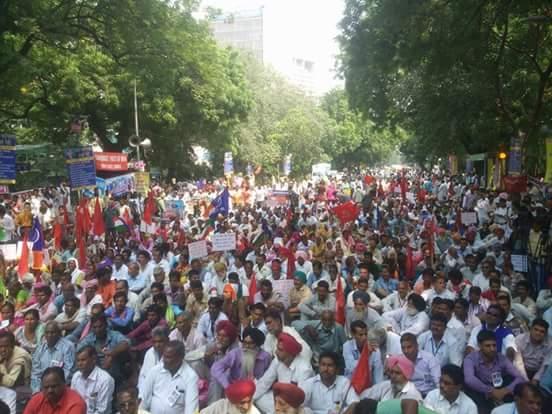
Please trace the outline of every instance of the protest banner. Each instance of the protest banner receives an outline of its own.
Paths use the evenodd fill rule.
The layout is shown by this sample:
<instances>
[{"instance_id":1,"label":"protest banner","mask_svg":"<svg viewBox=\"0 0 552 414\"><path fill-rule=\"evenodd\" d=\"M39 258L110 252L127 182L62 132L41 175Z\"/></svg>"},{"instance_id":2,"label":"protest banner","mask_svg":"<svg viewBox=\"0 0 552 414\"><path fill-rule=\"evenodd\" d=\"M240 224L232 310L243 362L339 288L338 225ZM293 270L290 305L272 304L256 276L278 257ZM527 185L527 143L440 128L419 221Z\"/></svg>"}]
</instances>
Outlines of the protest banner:
<instances>
[{"instance_id":1,"label":"protest banner","mask_svg":"<svg viewBox=\"0 0 552 414\"><path fill-rule=\"evenodd\" d=\"M4 134L0 134L0 184L15 184L16 180L16 174L17 170L16 163L16 138L14 135Z\"/></svg>"},{"instance_id":2,"label":"protest banner","mask_svg":"<svg viewBox=\"0 0 552 414\"><path fill-rule=\"evenodd\" d=\"M96 173L93 150L91 146L83 147L70 148L65 150L66 163L70 182L71 190L76 191L76 190L91 189L96 187Z\"/></svg>"},{"instance_id":3,"label":"protest banner","mask_svg":"<svg viewBox=\"0 0 552 414\"><path fill-rule=\"evenodd\" d=\"M212 251L231 251L236 249L236 235L233 231L229 233L219 233L213 234L212 239Z\"/></svg>"},{"instance_id":4,"label":"protest banner","mask_svg":"<svg viewBox=\"0 0 552 414\"><path fill-rule=\"evenodd\" d=\"M277 280L271 280L274 294L281 296L281 301L287 309L289 306L289 294L290 290L294 287L294 279L281 279Z\"/></svg>"},{"instance_id":5,"label":"protest banner","mask_svg":"<svg viewBox=\"0 0 552 414\"><path fill-rule=\"evenodd\" d=\"M468 226L472 224L477 224L477 214L474 212L462 212L461 215L461 223L466 226Z\"/></svg>"},{"instance_id":6,"label":"protest banner","mask_svg":"<svg viewBox=\"0 0 552 414\"><path fill-rule=\"evenodd\" d=\"M190 260L191 260L204 257L208 255L207 244L206 240L198 240L200 241L193 242L188 244L188 249Z\"/></svg>"},{"instance_id":7,"label":"protest banner","mask_svg":"<svg viewBox=\"0 0 552 414\"><path fill-rule=\"evenodd\" d=\"M135 186L136 190L139 194L144 195L144 196L148 194L150 186L150 176L149 172L136 172L134 173L135 181Z\"/></svg>"},{"instance_id":8,"label":"protest banner","mask_svg":"<svg viewBox=\"0 0 552 414\"><path fill-rule=\"evenodd\" d=\"M269 193L269 194L266 200L267 207L268 206L274 208L276 207L283 206L287 205L289 200L289 192L284 190L274 190Z\"/></svg>"},{"instance_id":9,"label":"protest banner","mask_svg":"<svg viewBox=\"0 0 552 414\"><path fill-rule=\"evenodd\" d=\"M94 154L96 170L99 171L128 171L128 165L127 154L123 153L111 152L99 152Z\"/></svg>"},{"instance_id":10,"label":"protest banner","mask_svg":"<svg viewBox=\"0 0 552 414\"><path fill-rule=\"evenodd\" d=\"M164 205L165 203L165 208L163 214L164 218L173 219L177 217L182 219L185 209L185 205L183 200L165 200Z\"/></svg>"}]
</instances>

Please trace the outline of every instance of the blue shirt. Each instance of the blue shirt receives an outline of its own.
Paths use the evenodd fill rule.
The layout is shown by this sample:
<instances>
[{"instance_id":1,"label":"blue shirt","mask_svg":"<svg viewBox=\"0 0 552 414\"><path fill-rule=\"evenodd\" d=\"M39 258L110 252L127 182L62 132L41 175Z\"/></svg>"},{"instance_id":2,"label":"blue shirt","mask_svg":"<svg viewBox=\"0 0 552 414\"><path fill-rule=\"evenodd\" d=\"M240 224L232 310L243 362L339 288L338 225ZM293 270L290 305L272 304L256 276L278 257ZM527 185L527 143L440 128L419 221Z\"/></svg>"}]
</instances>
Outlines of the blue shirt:
<instances>
[{"instance_id":1,"label":"blue shirt","mask_svg":"<svg viewBox=\"0 0 552 414\"><path fill-rule=\"evenodd\" d=\"M140 273L135 277L131 277L129 274L125 280L126 280L129 286L129 290L135 292L139 292L146 288L147 285L149 281L147 277L146 277L144 273Z\"/></svg>"},{"instance_id":2,"label":"blue shirt","mask_svg":"<svg viewBox=\"0 0 552 414\"><path fill-rule=\"evenodd\" d=\"M415 384L417 390L424 396L430 391L439 387L439 383L441 372L441 367L439 361L431 354L425 351L419 350L416 360L413 374L410 381Z\"/></svg>"},{"instance_id":3,"label":"blue shirt","mask_svg":"<svg viewBox=\"0 0 552 414\"><path fill-rule=\"evenodd\" d=\"M129 333L132 329L132 324L134 317L134 310L127 306L122 314L116 314L114 306L110 306L105 312L105 314L109 319L111 327L116 330L122 333Z\"/></svg>"},{"instance_id":4,"label":"blue shirt","mask_svg":"<svg viewBox=\"0 0 552 414\"><path fill-rule=\"evenodd\" d=\"M91 346L95 348L97 352L98 356L98 365L102 366L104 361L105 357L104 349L111 351L118 345L123 342L130 343L129 339L119 332L107 328L107 334L105 340L101 343L96 337L95 333L91 332L84 338L79 342L77 348L77 352L87 346Z\"/></svg>"},{"instance_id":5,"label":"blue shirt","mask_svg":"<svg viewBox=\"0 0 552 414\"><path fill-rule=\"evenodd\" d=\"M376 281L374 287L374 289L383 289L387 291L389 293L391 293L397 290L398 286L398 281L395 279L390 278L390 279L386 281L383 277L379 277Z\"/></svg>"},{"instance_id":6,"label":"blue shirt","mask_svg":"<svg viewBox=\"0 0 552 414\"><path fill-rule=\"evenodd\" d=\"M39 392L41 387L41 377L44 370L50 367L61 367L68 382L75 363L75 345L65 338L60 338L56 344L51 349L45 341L40 343L33 354L32 358L31 387L33 393Z\"/></svg>"},{"instance_id":7,"label":"blue shirt","mask_svg":"<svg viewBox=\"0 0 552 414\"><path fill-rule=\"evenodd\" d=\"M357 365L361 352L359 351L355 340L352 339L344 343L343 348L343 356L345 363L345 368L344 375L350 379ZM377 349L370 354L369 361L372 379L372 385L377 384L383 381L383 365L380 351Z\"/></svg>"}]
</instances>

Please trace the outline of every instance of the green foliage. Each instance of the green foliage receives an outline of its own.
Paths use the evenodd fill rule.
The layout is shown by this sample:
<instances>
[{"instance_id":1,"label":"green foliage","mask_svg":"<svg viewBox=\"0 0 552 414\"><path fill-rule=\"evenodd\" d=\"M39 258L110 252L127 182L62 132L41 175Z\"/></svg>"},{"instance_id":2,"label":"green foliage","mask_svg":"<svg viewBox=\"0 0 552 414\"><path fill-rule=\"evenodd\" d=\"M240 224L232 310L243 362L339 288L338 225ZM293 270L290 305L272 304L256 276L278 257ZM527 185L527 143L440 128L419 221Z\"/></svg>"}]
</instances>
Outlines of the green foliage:
<instances>
[{"instance_id":1,"label":"green foliage","mask_svg":"<svg viewBox=\"0 0 552 414\"><path fill-rule=\"evenodd\" d=\"M535 24L531 16L552 16L552 9L549 1L469 0L458 1L436 0L413 1L391 0L347 0L344 18L341 23L341 68L346 80L346 89L352 105L379 126L391 124L403 126L414 139L402 149L418 161L455 152L459 154L495 150L500 142L508 142L512 135L522 133L530 146L539 145L539 131L552 114L550 105L552 64L551 19L540 19L541 24Z\"/></svg>"}]
</instances>

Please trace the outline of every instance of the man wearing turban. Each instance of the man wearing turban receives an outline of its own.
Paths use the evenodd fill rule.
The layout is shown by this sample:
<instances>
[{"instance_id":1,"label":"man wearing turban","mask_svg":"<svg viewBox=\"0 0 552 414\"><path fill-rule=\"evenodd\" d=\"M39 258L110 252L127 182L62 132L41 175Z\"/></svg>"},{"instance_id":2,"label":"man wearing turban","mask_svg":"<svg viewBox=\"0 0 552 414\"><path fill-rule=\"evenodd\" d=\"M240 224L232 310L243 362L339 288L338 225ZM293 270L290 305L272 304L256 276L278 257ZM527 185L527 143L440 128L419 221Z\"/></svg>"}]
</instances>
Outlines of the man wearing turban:
<instances>
[{"instance_id":1,"label":"man wearing turban","mask_svg":"<svg viewBox=\"0 0 552 414\"><path fill-rule=\"evenodd\" d=\"M228 352L224 357L214 362L211 368L211 376L224 388L228 387L232 382L242 379L253 378L257 379L261 378L268 368L272 359L271 355L261 348L265 340L265 336L259 329L251 327L246 327L243 332L242 336L241 347L237 347Z\"/></svg>"},{"instance_id":2,"label":"man wearing turban","mask_svg":"<svg viewBox=\"0 0 552 414\"><path fill-rule=\"evenodd\" d=\"M226 398L217 401L200 411L200 414L260 414L257 408L253 404L252 399L256 389L254 381L250 379L244 379L232 383L227 386L224 391Z\"/></svg>"},{"instance_id":3,"label":"man wearing turban","mask_svg":"<svg viewBox=\"0 0 552 414\"><path fill-rule=\"evenodd\" d=\"M274 412L274 398L272 390L272 385L276 382L280 382L289 384L293 383L297 384L315 375L314 374L310 363L298 357L302 350L302 346L294 337L287 333L283 332L279 334L275 359L273 359L268 369L265 373L257 382L257 389L254 398L257 406L261 411L269 413Z\"/></svg>"},{"instance_id":4,"label":"man wearing turban","mask_svg":"<svg viewBox=\"0 0 552 414\"><path fill-rule=\"evenodd\" d=\"M414 372L414 364L408 358L403 355L395 355L387 358L386 365L388 375L390 379L374 385L363 392L360 397L372 399L380 401L384 401L392 399L412 399L422 402L422 396L410 380Z\"/></svg>"},{"instance_id":5,"label":"man wearing turban","mask_svg":"<svg viewBox=\"0 0 552 414\"><path fill-rule=\"evenodd\" d=\"M361 320L365 323L369 330L381 326L382 322L381 317L377 312L368 305L371 301L371 297L368 293L361 290L358 290L353 293L353 308L346 308L346 317L345 330L348 336L352 335L350 329L351 323L357 320Z\"/></svg>"},{"instance_id":6,"label":"man wearing turban","mask_svg":"<svg viewBox=\"0 0 552 414\"><path fill-rule=\"evenodd\" d=\"M274 412L277 414L304 414L303 403L305 399L305 393L301 388L294 384L278 382L273 385L274 400Z\"/></svg>"},{"instance_id":7,"label":"man wearing turban","mask_svg":"<svg viewBox=\"0 0 552 414\"><path fill-rule=\"evenodd\" d=\"M289 296L290 306L287 311L290 320L294 320L299 318L300 314L299 305L310 299L312 295L310 288L306 285L307 281L307 274L301 271L296 271L294 274L294 286L289 292Z\"/></svg>"}]
</instances>

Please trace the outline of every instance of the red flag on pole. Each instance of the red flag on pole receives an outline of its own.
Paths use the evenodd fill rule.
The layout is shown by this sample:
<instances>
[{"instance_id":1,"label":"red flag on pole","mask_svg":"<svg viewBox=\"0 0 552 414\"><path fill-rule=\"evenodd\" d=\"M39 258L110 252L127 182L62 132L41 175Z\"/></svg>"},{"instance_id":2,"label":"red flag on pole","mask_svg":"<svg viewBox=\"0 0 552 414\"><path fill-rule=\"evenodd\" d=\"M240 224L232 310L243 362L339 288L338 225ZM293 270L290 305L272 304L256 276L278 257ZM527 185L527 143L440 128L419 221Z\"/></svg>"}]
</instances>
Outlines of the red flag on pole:
<instances>
[{"instance_id":1,"label":"red flag on pole","mask_svg":"<svg viewBox=\"0 0 552 414\"><path fill-rule=\"evenodd\" d=\"M85 241L84 241L86 236L84 235L79 235L81 236L77 238L77 245L79 252L79 265L81 269L85 269L86 267L86 250Z\"/></svg>"},{"instance_id":2,"label":"red flag on pole","mask_svg":"<svg viewBox=\"0 0 552 414\"><path fill-rule=\"evenodd\" d=\"M23 241L21 255L18 265L18 274L20 278L25 274L29 272L29 250L27 242L28 242L28 237L26 232L23 239Z\"/></svg>"},{"instance_id":3,"label":"red flag on pole","mask_svg":"<svg viewBox=\"0 0 552 414\"><path fill-rule=\"evenodd\" d=\"M341 275L337 275L338 279L336 290L336 306L335 321L343 326L344 326L346 322L345 313L345 299Z\"/></svg>"},{"instance_id":4,"label":"red flag on pole","mask_svg":"<svg viewBox=\"0 0 552 414\"><path fill-rule=\"evenodd\" d=\"M412 248L409 244L407 247L407 251L405 267L405 277L408 279L412 279L415 275L415 269L413 259L413 255Z\"/></svg>"},{"instance_id":5,"label":"red flag on pole","mask_svg":"<svg viewBox=\"0 0 552 414\"><path fill-rule=\"evenodd\" d=\"M335 214L342 225L349 222L356 220L360 214L360 210L358 206L352 201L348 201L348 202L341 204L337 206L331 211Z\"/></svg>"},{"instance_id":6,"label":"red flag on pole","mask_svg":"<svg viewBox=\"0 0 552 414\"><path fill-rule=\"evenodd\" d=\"M54 245L56 250L61 250L61 242L63 233L62 229L62 225L58 222L54 224L53 233L54 241Z\"/></svg>"},{"instance_id":7,"label":"red flag on pole","mask_svg":"<svg viewBox=\"0 0 552 414\"><path fill-rule=\"evenodd\" d=\"M249 286L249 292L248 303L249 305L253 305L255 303L254 299L254 295L255 297L257 291L256 280L256 275L254 274L252 274L251 279Z\"/></svg>"},{"instance_id":8,"label":"red flag on pole","mask_svg":"<svg viewBox=\"0 0 552 414\"><path fill-rule=\"evenodd\" d=\"M143 218L145 223L149 225L153 224L152 223L155 206L153 196L153 192L150 191L147 198L145 202L144 209Z\"/></svg>"},{"instance_id":9,"label":"red flag on pole","mask_svg":"<svg viewBox=\"0 0 552 414\"><path fill-rule=\"evenodd\" d=\"M100 204L99 198L97 196L94 209L93 222L93 234L96 236L100 236L105 233L105 224L104 222L102 210Z\"/></svg>"},{"instance_id":10,"label":"red flag on pole","mask_svg":"<svg viewBox=\"0 0 552 414\"><path fill-rule=\"evenodd\" d=\"M369 361L370 356L372 351L367 341L364 345L357 364L351 378L351 385L359 396L363 391L371 386L371 371Z\"/></svg>"}]
</instances>

